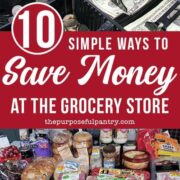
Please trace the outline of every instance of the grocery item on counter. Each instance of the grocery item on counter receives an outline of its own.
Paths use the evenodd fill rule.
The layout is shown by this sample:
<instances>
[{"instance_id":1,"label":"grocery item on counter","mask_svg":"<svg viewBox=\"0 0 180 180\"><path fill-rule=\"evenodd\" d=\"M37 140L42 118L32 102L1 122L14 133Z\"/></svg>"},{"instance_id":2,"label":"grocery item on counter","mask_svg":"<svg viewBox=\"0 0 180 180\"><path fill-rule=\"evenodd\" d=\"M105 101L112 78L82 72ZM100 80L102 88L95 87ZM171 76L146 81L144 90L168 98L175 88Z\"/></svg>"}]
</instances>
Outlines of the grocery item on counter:
<instances>
[{"instance_id":1,"label":"grocery item on counter","mask_svg":"<svg viewBox=\"0 0 180 180\"><path fill-rule=\"evenodd\" d=\"M138 130L136 129L129 129L128 134L128 141L136 141L137 137L137 134Z\"/></svg>"},{"instance_id":2,"label":"grocery item on counter","mask_svg":"<svg viewBox=\"0 0 180 180\"><path fill-rule=\"evenodd\" d=\"M90 169L94 169L96 167L100 167L98 168L102 167L102 158L100 150L100 147L93 147L92 152L90 159Z\"/></svg>"},{"instance_id":3,"label":"grocery item on counter","mask_svg":"<svg viewBox=\"0 0 180 180\"><path fill-rule=\"evenodd\" d=\"M123 153L123 161L122 159L124 167L127 168L136 170L140 170L147 169L149 164L150 158L149 160L149 155L145 152L144 151L130 150L131 151L127 151Z\"/></svg>"},{"instance_id":4,"label":"grocery item on counter","mask_svg":"<svg viewBox=\"0 0 180 180\"><path fill-rule=\"evenodd\" d=\"M62 158L59 153L58 148L62 146L67 144L71 149L72 147L72 135L68 130L62 129L64 130L55 129L54 130L50 130L48 134L49 136L49 138L52 142L52 150L53 156L56 160L58 162L62 160Z\"/></svg>"},{"instance_id":5,"label":"grocery item on counter","mask_svg":"<svg viewBox=\"0 0 180 180\"><path fill-rule=\"evenodd\" d=\"M180 160L175 159L166 157L164 158L159 158L155 160L154 161L153 163L155 168L154 168L156 172L165 172L176 171L180 171Z\"/></svg>"},{"instance_id":6,"label":"grocery item on counter","mask_svg":"<svg viewBox=\"0 0 180 180\"><path fill-rule=\"evenodd\" d=\"M128 129L116 129L115 128L114 133L113 141L118 144L125 144L127 142L128 138Z\"/></svg>"},{"instance_id":7,"label":"grocery item on counter","mask_svg":"<svg viewBox=\"0 0 180 180\"><path fill-rule=\"evenodd\" d=\"M136 143L131 141L130 143L130 141L128 142L124 145L123 146L123 152L131 150L136 150Z\"/></svg>"},{"instance_id":8,"label":"grocery item on counter","mask_svg":"<svg viewBox=\"0 0 180 180\"><path fill-rule=\"evenodd\" d=\"M65 145L58 148L60 155L61 156L63 161L60 161L57 165L54 174L54 178L55 180L59 180L59 177L62 177L62 173L64 175L71 173L78 172L81 174L82 172L86 174L90 173L89 172L89 157L88 153L87 148L82 146L82 147L77 149L78 154L78 158L74 158L72 153L68 145Z\"/></svg>"},{"instance_id":9,"label":"grocery item on counter","mask_svg":"<svg viewBox=\"0 0 180 180\"><path fill-rule=\"evenodd\" d=\"M73 148L77 151L78 151L77 149L84 147L88 149L88 153L90 154L92 153L93 141L92 135L89 133L84 131L80 131L76 133L73 137Z\"/></svg>"},{"instance_id":10,"label":"grocery item on counter","mask_svg":"<svg viewBox=\"0 0 180 180\"><path fill-rule=\"evenodd\" d=\"M113 133L112 129L101 129L100 132L100 139L101 143L108 144L112 142L113 138Z\"/></svg>"},{"instance_id":11,"label":"grocery item on counter","mask_svg":"<svg viewBox=\"0 0 180 180\"><path fill-rule=\"evenodd\" d=\"M43 157L42 158L38 158L36 159L25 168L21 176L21 180L36 180L34 179L41 180L50 180L50 179L54 172L55 168L55 163L56 163L54 159L53 158Z\"/></svg>"},{"instance_id":12,"label":"grocery item on counter","mask_svg":"<svg viewBox=\"0 0 180 180\"><path fill-rule=\"evenodd\" d=\"M6 162L10 160L20 160L21 158L21 153L20 151L16 146L12 145L5 148L2 148L0 151L0 161L1 163Z\"/></svg>"},{"instance_id":13,"label":"grocery item on counter","mask_svg":"<svg viewBox=\"0 0 180 180\"><path fill-rule=\"evenodd\" d=\"M52 155L51 146L49 140L45 138L41 139L35 142L34 145L34 149L33 147L34 152L34 156L37 157L51 157Z\"/></svg>"},{"instance_id":14,"label":"grocery item on counter","mask_svg":"<svg viewBox=\"0 0 180 180\"><path fill-rule=\"evenodd\" d=\"M86 180L86 174L83 172L74 172L74 173L60 174L59 179L57 180Z\"/></svg>"},{"instance_id":15,"label":"grocery item on counter","mask_svg":"<svg viewBox=\"0 0 180 180\"><path fill-rule=\"evenodd\" d=\"M115 162L115 167L119 167L121 162L120 163L121 150L121 146L117 144L115 144L116 151Z\"/></svg>"},{"instance_id":16,"label":"grocery item on counter","mask_svg":"<svg viewBox=\"0 0 180 180\"><path fill-rule=\"evenodd\" d=\"M172 172L164 172L158 173L156 174L157 178L157 180L180 180L180 171L176 171Z\"/></svg>"},{"instance_id":17,"label":"grocery item on counter","mask_svg":"<svg viewBox=\"0 0 180 180\"><path fill-rule=\"evenodd\" d=\"M98 129L87 129L86 131L88 132L92 135L93 139L93 144L94 146L98 146L100 143L100 139L99 138L100 134L100 130Z\"/></svg>"},{"instance_id":18,"label":"grocery item on counter","mask_svg":"<svg viewBox=\"0 0 180 180\"><path fill-rule=\"evenodd\" d=\"M163 150L164 153L164 151L175 152L180 151L180 148L177 140L175 139L173 139L167 136L166 134L162 133L157 133L159 134L155 134L155 150L156 156L160 155L158 153L159 150Z\"/></svg>"},{"instance_id":19,"label":"grocery item on counter","mask_svg":"<svg viewBox=\"0 0 180 180\"><path fill-rule=\"evenodd\" d=\"M138 150L147 151L149 154L151 158L151 159L155 159L156 155L155 154L155 147L154 149L155 143L155 134L159 133L161 131L158 129L140 129L138 130L137 141L137 148Z\"/></svg>"},{"instance_id":20,"label":"grocery item on counter","mask_svg":"<svg viewBox=\"0 0 180 180\"><path fill-rule=\"evenodd\" d=\"M21 156L22 154L22 159L28 161L26 162L31 163L34 157L34 155L32 150L29 146L29 148L20 148Z\"/></svg>"},{"instance_id":21,"label":"grocery item on counter","mask_svg":"<svg viewBox=\"0 0 180 180\"><path fill-rule=\"evenodd\" d=\"M180 152L173 152L161 150L158 150L157 154L158 152L158 156L167 156L176 157L180 157Z\"/></svg>"},{"instance_id":22,"label":"grocery item on counter","mask_svg":"<svg viewBox=\"0 0 180 180\"><path fill-rule=\"evenodd\" d=\"M0 179L3 180L20 180L21 178L21 174L24 169L28 164L27 161L21 160L17 160L19 161L11 161L1 164L0 165Z\"/></svg>"},{"instance_id":23,"label":"grocery item on counter","mask_svg":"<svg viewBox=\"0 0 180 180\"><path fill-rule=\"evenodd\" d=\"M92 170L91 175L92 176L97 177L103 175L109 175L109 177L118 178L124 178L130 180L128 179L133 177L136 178L132 180L150 180L151 176L150 178L150 173L146 171L138 170L134 170L122 169L118 169L102 168L96 168Z\"/></svg>"},{"instance_id":24,"label":"grocery item on counter","mask_svg":"<svg viewBox=\"0 0 180 180\"><path fill-rule=\"evenodd\" d=\"M104 155L103 163L103 167L108 168L115 168L115 163L116 153L116 149L114 145L108 144L110 145L105 145L103 148L103 157Z\"/></svg>"},{"instance_id":25,"label":"grocery item on counter","mask_svg":"<svg viewBox=\"0 0 180 180\"><path fill-rule=\"evenodd\" d=\"M0 135L0 148L5 148L11 145L10 144L10 143L7 136L5 135Z\"/></svg>"}]
</instances>

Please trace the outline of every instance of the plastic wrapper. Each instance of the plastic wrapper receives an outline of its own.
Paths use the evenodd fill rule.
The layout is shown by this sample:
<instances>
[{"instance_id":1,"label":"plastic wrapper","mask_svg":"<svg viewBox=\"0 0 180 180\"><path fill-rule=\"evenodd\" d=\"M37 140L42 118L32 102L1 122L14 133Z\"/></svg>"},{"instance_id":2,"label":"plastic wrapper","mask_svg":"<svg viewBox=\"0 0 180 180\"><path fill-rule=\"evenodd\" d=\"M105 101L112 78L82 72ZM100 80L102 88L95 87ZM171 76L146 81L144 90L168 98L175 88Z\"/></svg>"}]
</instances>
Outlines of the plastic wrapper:
<instances>
[{"instance_id":1,"label":"plastic wrapper","mask_svg":"<svg viewBox=\"0 0 180 180\"><path fill-rule=\"evenodd\" d=\"M173 172L167 172L157 173L157 180L180 180L180 172L175 171Z\"/></svg>"},{"instance_id":2,"label":"plastic wrapper","mask_svg":"<svg viewBox=\"0 0 180 180\"><path fill-rule=\"evenodd\" d=\"M0 163L6 162L9 161L13 161L20 160L21 158L21 154L19 150L16 146L12 145L11 146L4 148L0 150Z\"/></svg>"},{"instance_id":3,"label":"plastic wrapper","mask_svg":"<svg viewBox=\"0 0 180 180\"><path fill-rule=\"evenodd\" d=\"M53 173L55 169L55 165L56 161L52 158L42 157L44 158L38 158L36 159L30 164L25 168L21 176L21 180L49 180L53 174Z\"/></svg>"},{"instance_id":4,"label":"plastic wrapper","mask_svg":"<svg viewBox=\"0 0 180 180\"><path fill-rule=\"evenodd\" d=\"M167 151L170 152L178 152L180 150L178 142L176 139L173 139L168 136L167 135L162 133L163 134L158 133L160 134L156 134L155 137L156 141L155 142L155 152L157 157L158 155L158 151L161 150Z\"/></svg>"},{"instance_id":5,"label":"plastic wrapper","mask_svg":"<svg viewBox=\"0 0 180 180\"><path fill-rule=\"evenodd\" d=\"M89 172L89 158L87 148L82 146L82 147L77 149L78 151L78 158L74 158L74 157L68 145L65 145L58 148L60 156L62 157L62 161L59 162L56 166L54 174L54 178L55 180L59 180L59 176L60 177L62 178L62 174L63 176L68 175L77 172L88 174Z\"/></svg>"},{"instance_id":6,"label":"plastic wrapper","mask_svg":"<svg viewBox=\"0 0 180 180\"><path fill-rule=\"evenodd\" d=\"M23 160L21 160L19 161L8 162L1 164L0 165L0 179L3 180L20 180L21 178L21 174L24 168L28 165L27 161Z\"/></svg>"},{"instance_id":7,"label":"plastic wrapper","mask_svg":"<svg viewBox=\"0 0 180 180\"><path fill-rule=\"evenodd\" d=\"M155 134L160 132L160 130L158 129L141 129L138 131L137 142L137 146L138 150L147 151L150 155L153 160L155 157Z\"/></svg>"},{"instance_id":8,"label":"plastic wrapper","mask_svg":"<svg viewBox=\"0 0 180 180\"><path fill-rule=\"evenodd\" d=\"M126 179L133 178L133 177L139 180L150 180L150 173L146 171L134 170L118 169L113 169L99 168L95 168L94 170L93 168L91 175L93 176L97 176L97 177L101 175L107 175L112 178L122 178Z\"/></svg>"}]
</instances>

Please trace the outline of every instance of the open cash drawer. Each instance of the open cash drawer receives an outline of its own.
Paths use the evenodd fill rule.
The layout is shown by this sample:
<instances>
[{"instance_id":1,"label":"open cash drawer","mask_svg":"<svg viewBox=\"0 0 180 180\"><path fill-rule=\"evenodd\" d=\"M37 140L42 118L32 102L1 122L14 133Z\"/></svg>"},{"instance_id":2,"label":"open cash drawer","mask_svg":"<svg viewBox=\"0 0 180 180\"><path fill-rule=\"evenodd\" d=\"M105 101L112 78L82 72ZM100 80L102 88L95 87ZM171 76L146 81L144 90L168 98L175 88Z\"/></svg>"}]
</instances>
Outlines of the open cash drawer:
<instances>
[{"instance_id":1,"label":"open cash drawer","mask_svg":"<svg viewBox=\"0 0 180 180\"><path fill-rule=\"evenodd\" d=\"M123 31L124 29L123 27L137 19L145 14L149 11L151 10L159 4L162 0L152 0L150 1L140 9L139 10L139 11L132 15L128 15L124 13L114 18L109 15L96 6L92 3L92 0L72 0L73 2L73 11L77 17L77 18L81 24L82 23L88 26L89 29L93 31L108 31L106 30L115 31Z\"/></svg>"}]
</instances>

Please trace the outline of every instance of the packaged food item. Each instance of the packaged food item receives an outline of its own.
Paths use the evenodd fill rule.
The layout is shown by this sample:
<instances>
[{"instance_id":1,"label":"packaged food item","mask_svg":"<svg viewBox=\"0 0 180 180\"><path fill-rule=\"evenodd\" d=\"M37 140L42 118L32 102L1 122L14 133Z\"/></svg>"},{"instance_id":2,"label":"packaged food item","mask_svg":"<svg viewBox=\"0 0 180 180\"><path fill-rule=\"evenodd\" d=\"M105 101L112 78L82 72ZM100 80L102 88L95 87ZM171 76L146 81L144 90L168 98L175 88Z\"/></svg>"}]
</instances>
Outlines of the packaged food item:
<instances>
[{"instance_id":1,"label":"packaged food item","mask_svg":"<svg viewBox=\"0 0 180 180\"><path fill-rule=\"evenodd\" d=\"M72 173L60 174L59 179L57 180L86 180L86 174L83 172L76 172Z\"/></svg>"},{"instance_id":2,"label":"packaged food item","mask_svg":"<svg viewBox=\"0 0 180 180\"><path fill-rule=\"evenodd\" d=\"M105 168L115 168L115 163L116 153L116 149L114 145L108 144L110 145L105 145L103 148L103 157L104 155L103 166Z\"/></svg>"},{"instance_id":3,"label":"packaged food item","mask_svg":"<svg viewBox=\"0 0 180 180\"><path fill-rule=\"evenodd\" d=\"M132 150L136 150L136 146L135 142L127 142L123 147L123 152L129 151Z\"/></svg>"},{"instance_id":4,"label":"packaged food item","mask_svg":"<svg viewBox=\"0 0 180 180\"><path fill-rule=\"evenodd\" d=\"M163 159L159 158L154 161L155 171L158 172L165 172L176 171L180 171L180 161L178 160L176 160L171 158L167 158Z\"/></svg>"},{"instance_id":5,"label":"packaged food item","mask_svg":"<svg viewBox=\"0 0 180 180\"><path fill-rule=\"evenodd\" d=\"M116 129L114 130L114 134L113 141L117 144L123 144L127 142L128 138L128 129Z\"/></svg>"},{"instance_id":6,"label":"packaged food item","mask_svg":"<svg viewBox=\"0 0 180 180\"><path fill-rule=\"evenodd\" d=\"M116 178L120 178L128 180L149 180L151 179L150 174L148 171L136 170L120 169L101 168L96 168L92 170L91 174L93 178L96 177L96 178L99 177L99 178L104 176L101 175L106 175L103 177ZM107 180L109 180L108 178Z\"/></svg>"},{"instance_id":7,"label":"packaged food item","mask_svg":"<svg viewBox=\"0 0 180 180\"><path fill-rule=\"evenodd\" d=\"M176 171L172 172L164 172L158 173L156 174L157 178L157 180L180 180L180 171Z\"/></svg>"},{"instance_id":8,"label":"packaged food item","mask_svg":"<svg viewBox=\"0 0 180 180\"><path fill-rule=\"evenodd\" d=\"M138 130L136 129L129 129L128 134L128 141L136 141L137 139L137 134Z\"/></svg>"},{"instance_id":9,"label":"packaged food item","mask_svg":"<svg viewBox=\"0 0 180 180\"><path fill-rule=\"evenodd\" d=\"M56 166L56 168L54 174L54 178L55 180L59 180L59 177L62 177L62 174L65 175L68 173L81 172L79 173L84 172L86 174L90 173L89 172L89 157L88 152L86 147L78 148L77 150L78 154L78 158L74 158L72 153L68 145L65 145L58 148L61 158L62 156L62 161L59 162Z\"/></svg>"},{"instance_id":10,"label":"packaged food item","mask_svg":"<svg viewBox=\"0 0 180 180\"><path fill-rule=\"evenodd\" d=\"M101 143L107 144L111 143L113 138L112 135L113 134L112 129L101 129L100 132L100 139Z\"/></svg>"},{"instance_id":11,"label":"packaged food item","mask_svg":"<svg viewBox=\"0 0 180 180\"><path fill-rule=\"evenodd\" d=\"M10 160L20 160L21 158L21 153L20 151L16 146L12 145L10 146L9 146L0 150L0 161L1 163L6 162Z\"/></svg>"},{"instance_id":12,"label":"packaged food item","mask_svg":"<svg viewBox=\"0 0 180 180\"><path fill-rule=\"evenodd\" d=\"M84 131L80 131L76 133L73 138L73 148L77 150L78 149L82 149L80 148L84 147L88 149L88 153L91 154L92 152L93 142L92 135L89 133Z\"/></svg>"},{"instance_id":13,"label":"packaged food item","mask_svg":"<svg viewBox=\"0 0 180 180\"><path fill-rule=\"evenodd\" d=\"M39 140L34 143L34 147L33 150L34 148L34 153L35 157L51 157L52 155L51 147L50 143L48 139L41 139Z\"/></svg>"},{"instance_id":14,"label":"packaged food item","mask_svg":"<svg viewBox=\"0 0 180 180\"><path fill-rule=\"evenodd\" d=\"M55 129L54 130L50 130L48 134L49 136L49 138L52 142L52 150L53 156L57 161L58 162L62 160L62 158L59 153L58 148L62 146L67 145L71 148L72 148L72 135L68 130L62 129L64 130Z\"/></svg>"},{"instance_id":15,"label":"packaged food item","mask_svg":"<svg viewBox=\"0 0 180 180\"><path fill-rule=\"evenodd\" d=\"M176 152L180 150L180 148L177 140L175 139L173 139L167 136L166 134L162 133L157 133L159 134L155 134L155 140L156 140L155 144L155 148L156 156L158 156L158 152L159 150L163 150L163 152L166 151L172 152Z\"/></svg>"},{"instance_id":16,"label":"packaged food item","mask_svg":"<svg viewBox=\"0 0 180 180\"><path fill-rule=\"evenodd\" d=\"M137 141L137 149L143 151L147 151L149 154L152 160L153 159L156 157L155 154L155 134L159 133L161 131L158 129L140 129L138 130Z\"/></svg>"},{"instance_id":17,"label":"packaged food item","mask_svg":"<svg viewBox=\"0 0 180 180\"><path fill-rule=\"evenodd\" d=\"M115 167L119 167L121 163L120 160L121 150L121 146L117 144L115 144L116 151L115 162Z\"/></svg>"},{"instance_id":18,"label":"packaged food item","mask_svg":"<svg viewBox=\"0 0 180 180\"><path fill-rule=\"evenodd\" d=\"M55 169L55 160L52 158L42 157L44 158L38 158L36 159L30 164L25 168L21 176L21 180L36 180L34 179L43 180L50 180L51 176L52 176Z\"/></svg>"},{"instance_id":19,"label":"packaged food item","mask_svg":"<svg viewBox=\"0 0 180 180\"><path fill-rule=\"evenodd\" d=\"M149 164L149 156L146 152L142 151L130 150L131 151L127 151L123 153L123 163L124 167L131 169L138 170L140 170L147 169Z\"/></svg>"},{"instance_id":20,"label":"packaged food item","mask_svg":"<svg viewBox=\"0 0 180 180\"><path fill-rule=\"evenodd\" d=\"M5 148L11 145L10 144L10 143L7 136L5 135L0 135L0 148Z\"/></svg>"},{"instance_id":21,"label":"packaged food item","mask_svg":"<svg viewBox=\"0 0 180 180\"><path fill-rule=\"evenodd\" d=\"M157 154L158 152L158 156L161 155L161 156L165 156L178 157L179 159L180 155L180 152L173 152L161 150L158 150Z\"/></svg>"},{"instance_id":22,"label":"packaged food item","mask_svg":"<svg viewBox=\"0 0 180 180\"><path fill-rule=\"evenodd\" d=\"M100 147L93 147L92 152L90 159L90 169L94 169L96 167L100 167L98 168L102 167L102 158L100 150Z\"/></svg>"},{"instance_id":23,"label":"packaged food item","mask_svg":"<svg viewBox=\"0 0 180 180\"><path fill-rule=\"evenodd\" d=\"M22 154L22 159L28 161L26 162L31 163L33 159L34 155L32 150L29 146L28 148L20 148L21 156Z\"/></svg>"},{"instance_id":24,"label":"packaged food item","mask_svg":"<svg viewBox=\"0 0 180 180\"><path fill-rule=\"evenodd\" d=\"M21 160L17 160L19 161L11 161L1 164L0 165L0 179L3 180L17 180L21 179L21 176L22 172L27 165L28 165L27 161Z\"/></svg>"},{"instance_id":25,"label":"packaged food item","mask_svg":"<svg viewBox=\"0 0 180 180\"><path fill-rule=\"evenodd\" d=\"M100 138L99 140L100 134L100 130L98 129L87 129L87 133L88 132L92 135L93 139L93 146L98 146L100 143Z\"/></svg>"}]
</instances>

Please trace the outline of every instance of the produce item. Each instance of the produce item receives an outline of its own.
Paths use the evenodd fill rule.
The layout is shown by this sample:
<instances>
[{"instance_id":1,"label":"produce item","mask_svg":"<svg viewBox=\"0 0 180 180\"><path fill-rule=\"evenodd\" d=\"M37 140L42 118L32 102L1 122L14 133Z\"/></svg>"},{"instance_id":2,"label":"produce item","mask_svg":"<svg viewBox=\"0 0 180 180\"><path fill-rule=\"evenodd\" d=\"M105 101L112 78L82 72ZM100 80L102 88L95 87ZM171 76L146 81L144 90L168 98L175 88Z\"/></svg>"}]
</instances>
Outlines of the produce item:
<instances>
[{"instance_id":1,"label":"produce item","mask_svg":"<svg viewBox=\"0 0 180 180\"><path fill-rule=\"evenodd\" d=\"M93 147L92 152L90 159L90 169L94 169L96 167L102 167L102 159L100 149L100 147Z\"/></svg>"},{"instance_id":2,"label":"produce item","mask_svg":"<svg viewBox=\"0 0 180 180\"><path fill-rule=\"evenodd\" d=\"M101 175L108 175L108 177L115 178L120 178L124 179L122 178L129 180L150 180L150 173L146 171L136 170L119 169L102 168L95 168L94 170L93 168L91 175L95 177L95 176L97 177L101 176L102 177ZM134 178L136 179L131 179Z\"/></svg>"},{"instance_id":3,"label":"produce item","mask_svg":"<svg viewBox=\"0 0 180 180\"><path fill-rule=\"evenodd\" d=\"M74 158L70 149L68 145L65 145L58 148L61 158L62 156L62 161L59 162L56 167L54 174L54 178L55 180L59 180L60 177L62 177L62 175L70 174L76 172L88 174L89 172L89 158L87 148L82 146L80 149L80 146L77 150L78 154L78 158Z\"/></svg>"},{"instance_id":4,"label":"produce item","mask_svg":"<svg viewBox=\"0 0 180 180\"><path fill-rule=\"evenodd\" d=\"M112 142L112 137L113 139L112 134L113 134L112 129L101 129L100 134L100 139L101 143L108 144Z\"/></svg>"},{"instance_id":5,"label":"produce item","mask_svg":"<svg viewBox=\"0 0 180 180\"><path fill-rule=\"evenodd\" d=\"M136 150L136 146L135 142L127 142L123 147L123 152L129 151L132 150Z\"/></svg>"},{"instance_id":6,"label":"produce item","mask_svg":"<svg viewBox=\"0 0 180 180\"><path fill-rule=\"evenodd\" d=\"M73 138L73 148L77 150L78 151L77 149L81 149L83 147L88 149L88 153L91 154L92 152L93 141L92 136L90 133L84 131L80 131L76 133Z\"/></svg>"},{"instance_id":7,"label":"produce item","mask_svg":"<svg viewBox=\"0 0 180 180\"><path fill-rule=\"evenodd\" d=\"M12 145L3 149L1 149L0 154L0 162L5 162L9 160L17 160L21 159L21 155L20 151L16 146Z\"/></svg>"},{"instance_id":8,"label":"produce item","mask_svg":"<svg viewBox=\"0 0 180 180\"><path fill-rule=\"evenodd\" d=\"M41 139L37 141L34 143L34 153L35 157L51 157L52 155L51 147L50 143L48 139Z\"/></svg>"},{"instance_id":9,"label":"produce item","mask_svg":"<svg viewBox=\"0 0 180 180\"><path fill-rule=\"evenodd\" d=\"M38 158L36 159L30 164L25 168L21 176L21 180L49 180L51 177L55 169L55 160L52 158L42 157L44 158Z\"/></svg>"},{"instance_id":10,"label":"produce item","mask_svg":"<svg viewBox=\"0 0 180 180\"><path fill-rule=\"evenodd\" d=\"M115 168L115 163L116 153L116 149L114 145L108 144L110 145L105 145L103 148L103 157L104 155L103 167L108 168Z\"/></svg>"},{"instance_id":11,"label":"produce item","mask_svg":"<svg viewBox=\"0 0 180 180\"><path fill-rule=\"evenodd\" d=\"M173 172L164 172L155 174L157 175L157 180L180 180L180 172L179 171L175 171Z\"/></svg>"},{"instance_id":12,"label":"produce item","mask_svg":"<svg viewBox=\"0 0 180 180\"><path fill-rule=\"evenodd\" d=\"M160 132L160 130L158 129L141 129L138 131L137 140L137 149L143 151L147 151L149 154L152 160L153 159L155 158L155 134Z\"/></svg>"},{"instance_id":13,"label":"produce item","mask_svg":"<svg viewBox=\"0 0 180 180\"><path fill-rule=\"evenodd\" d=\"M123 144L127 142L128 138L128 129L116 129L114 130L114 134L113 141L117 144Z\"/></svg>"},{"instance_id":14,"label":"produce item","mask_svg":"<svg viewBox=\"0 0 180 180\"><path fill-rule=\"evenodd\" d=\"M141 151L131 150L132 151L127 151L123 153L123 163L124 167L131 169L138 170L146 169L148 167L149 163L149 155L145 152Z\"/></svg>"},{"instance_id":15,"label":"produce item","mask_svg":"<svg viewBox=\"0 0 180 180\"><path fill-rule=\"evenodd\" d=\"M173 139L169 137L165 134L162 133L162 134L159 133L155 135L156 142L155 143L155 148L156 156L158 156L158 152L159 150L163 150L163 152L166 151L172 152L176 152L180 150L178 142L176 139Z\"/></svg>"}]
</instances>

